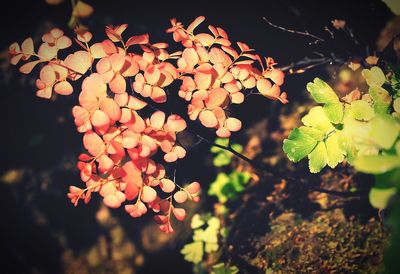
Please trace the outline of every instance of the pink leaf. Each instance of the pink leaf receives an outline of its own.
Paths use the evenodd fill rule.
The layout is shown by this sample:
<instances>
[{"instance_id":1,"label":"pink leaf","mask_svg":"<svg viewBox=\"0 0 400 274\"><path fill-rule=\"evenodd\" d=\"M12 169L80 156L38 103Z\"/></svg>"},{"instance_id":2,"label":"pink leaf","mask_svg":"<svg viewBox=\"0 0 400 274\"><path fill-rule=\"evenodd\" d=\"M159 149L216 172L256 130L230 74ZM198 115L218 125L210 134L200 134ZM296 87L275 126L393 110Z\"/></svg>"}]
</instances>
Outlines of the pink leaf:
<instances>
[{"instance_id":1,"label":"pink leaf","mask_svg":"<svg viewBox=\"0 0 400 274\"><path fill-rule=\"evenodd\" d=\"M231 131L235 132L240 130L242 126L242 124L240 120L236 118L230 117L226 120L226 126L229 131Z\"/></svg>"},{"instance_id":2,"label":"pink leaf","mask_svg":"<svg viewBox=\"0 0 400 274\"><path fill-rule=\"evenodd\" d=\"M157 111L153 113L150 118L150 122L151 126L155 128L160 129L163 127L165 120L165 113L161 111Z\"/></svg>"},{"instance_id":3,"label":"pink leaf","mask_svg":"<svg viewBox=\"0 0 400 274\"><path fill-rule=\"evenodd\" d=\"M202 23L205 19L205 17L204 16L200 16L196 18L187 28L187 32L192 33L197 26Z\"/></svg>"},{"instance_id":4,"label":"pink leaf","mask_svg":"<svg viewBox=\"0 0 400 274\"><path fill-rule=\"evenodd\" d=\"M98 167L100 172L104 174L108 172L114 167L114 163L108 156L104 155L102 155L99 159L99 167Z\"/></svg>"},{"instance_id":5,"label":"pink leaf","mask_svg":"<svg viewBox=\"0 0 400 274\"><path fill-rule=\"evenodd\" d=\"M83 141L84 146L89 152L92 156L96 156L102 152L105 147L103 140L94 132L90 130L84 134Z\"/></svg>"},{"instance_id":6,"label":"pink leaf","mask_svg":"<svg viewBox=\"0 0 400 274\"><path fill-rule=\"evenodd\" d=\"M118 199L116 195L112 194L108 195L103 199L104 204L109 207L112 208L116 208L120 207L121 203L119 199Z\"/></svg>"},{"instance_id":7,"label":"pink leaf","mask_svg":"<svg viewBox=\"0 0 400 274\"><path fill-rule=\"evenodd\" d=\"M185 209L181 208L176 208L176 206L173 210L173 213L177 220L179 221L183 221L185 219L186 215Z\"/></svg>"},{"instance_id":8,"label":"pink leaf","mask_svg":"<svg viewBox=\"0 0 400 274\"><path fill-rule=\"evenodd\" d=\"M190 185L186 187L186 190L191 194L197 194L200 190L200 184L197 182L191 182L193 183L189 184Z\"/></svg>"},{"instance_id":9,"label":"pink leaf","mask_svg":"<svg viewBox=\"0 0 400 274\"><path fill-rule=\"evenodd\" d=\"M203 110L205 111L201 111L199 115L199 119L200 121L205 127L212 128L216 126L217 126L218 122L215 116L212 111L208 110Z\"/></svg>"},{"instance_id":10,"label":"pink leaf","mask_svg":"<svg viewBox=\"0 0 400 274\"><path fill-rule=\"evenodd\" d=\"M91 121L92 125L96 127L100 127L107 126L110 124L110 120L109 118L103 111L99 110L95 110L92 116Z\"/></svg>"},{"instance_id":11,"label":"pink leaf","mask_svg":"<svg viewBox=\"0 0 400 274\"><path fill-rule=\"evenodd\" d=\"M164 191L165 193L169 193L173 192L175 188L175 184L172 180L168 179L161 179L160 186L163 192Z\"/></svg>"},{"instance_id":12,"label":"pink leaf","mask_svg":"<svg viewBox=\"0 0 400 274\"><path fill-rule=\"evenodd\" d=\"M150 203L154 201L157 197L157 193L156 192L153 188L148 186L144 186L142 190L142 193L141 200L146 203Z\"/></svg>"},{"instance_id":13,"label":"pink leaf","mask_svg":"<svg viewBox=\"0 0 400 274\"><path fill-rule=\"evenodd\" d=\"M148 44L149 42L149 35L147 34L142 34L144 35L133 36L128 39L125 45L128 47L132 45L141 44Z\"/></svg>"},{"instance_id":14,"label":"pink leaf","mask_svg":"<svg viewBox=\"0 0 400 274\"><path fill-rule=\"evenodd\" d=\"M174 114L173 114L169 116L167 120L166 127L169 130L167 131L179 132L183 131L187 126L186 122L183 118L178 115Z\"/></svg>"},{"instance_id":15,"label":"pink leaf","mask_svg":"<svg viewBox=\"0 0 400 274\"><path fill-rule=\"evenodd\" d=\"M154 102L159 103L163 103L167 101L167 97L165 91L161 88L157 86L156 86L152 88L152 91L150 97Z\"/></svg>"},{"instance_id":16,"label":"pink leaf","mask_svg":"<svg viewBox=\"0 0 400 274\"><path fill-rule=\"evenodd\" d=\"M173 195L174 199L177 203L184 203L188 198L188 196L186 192L181 190L177 192Z\"/></svg>"},{"instance_id":17,"label":"pink leaf","mask_svg":"<svg viewBox=\"0 0 400 274\"><path fill-rule=\"evenodd\" d=\"M118 121L121 117L121 109L113 99L109 98L105 98L101 100L100 104L100 108L110 119L114 121Z\"/></svg>"},{"instance_id":18,"label":"pink leaf","mask_svg":"<svg viewBox=\"0 0 400 274\"><path fill-rule=\"evenodd\" d=\"M125 193L126 197L128 200L132 200L136 198L138 195L140 190L137 185L133 182L129 182L126 184Z\"/></svg>"}]
</instances>

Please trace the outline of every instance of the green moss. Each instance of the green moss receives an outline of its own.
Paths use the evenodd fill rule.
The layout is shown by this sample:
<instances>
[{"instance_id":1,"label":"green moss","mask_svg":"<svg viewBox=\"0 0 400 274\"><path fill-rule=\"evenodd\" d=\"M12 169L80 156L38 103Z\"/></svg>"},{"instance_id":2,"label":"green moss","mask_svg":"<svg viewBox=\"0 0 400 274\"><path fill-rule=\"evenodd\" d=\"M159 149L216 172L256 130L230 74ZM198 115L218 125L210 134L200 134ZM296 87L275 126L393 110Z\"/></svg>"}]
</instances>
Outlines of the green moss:
<instances>
[{"instance_id":1,"label":"green moss","mask_svg":"<svg viewBox=\"0 0 400 274\"><path fill-rule=\"evenodd\" d=\"M341 209L336 209L335 211L318 213L310 220L303 220L297 224L298 215L291 213L284 213L273 221L271 225L271 232L262 239L262 246L252 263L258 266L262 265L265 271L268 269L274 273L377 273L382 270L383 254L388 242L388 235L383 229L380 223L373 219L364 224L355 219L346 220Z\"/></svg>"}]
</instances>

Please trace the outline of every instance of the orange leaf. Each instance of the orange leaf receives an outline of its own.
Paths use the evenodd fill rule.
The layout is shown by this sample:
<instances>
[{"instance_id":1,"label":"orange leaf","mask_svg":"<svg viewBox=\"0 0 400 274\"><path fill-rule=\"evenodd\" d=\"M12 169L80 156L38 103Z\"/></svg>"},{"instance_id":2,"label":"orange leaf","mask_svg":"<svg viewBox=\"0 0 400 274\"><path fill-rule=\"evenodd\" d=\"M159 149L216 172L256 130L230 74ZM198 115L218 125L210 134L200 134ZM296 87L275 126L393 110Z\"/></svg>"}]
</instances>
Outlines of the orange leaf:
<instances>
[{"instance_id":1,"label":"orange leaf","mask_svg":"<svg viewBox=\"0 0 400 274\"><path fill-rule=\"evenodd\" d=\"M78 51L74 53L69 55L68 55L64 62L69 69L80 74L85 74L90 67L91 65L91 58L90 54L86 51ZM82 76L78 75L76 79L80 78Z\"/></svg>"},{"instance_id":2,"label":"orange leaf","mask_svg":"<svg viewBox=\"0 0 400 274\"><path fill-rule=\"evenodd\" d=\"M218 122L213 112L209 110L203 110L205 111L201 111L199 115L199 119L200 121L205 127L212 128L216 126L217 126Z\"/></svg>"},{"instance_id":3,"label":"orange leaf","mask_svg":"<svg viewBox=\"0 0 400 274\"><path fill-rule=\"evenodd\" d=\"M200 16L196 18L187 28L187 32L192 33L197 26L202 23L205 19L205 17L204 16Z\"/></svg>"},{"instance_id":4,"label":"orange leaf","mask_svg":"<svg viewBox=\"0 0 400 274\"><path fill-rule=\"evenodd\" d=\"M139 193L139 189L137 185L136 184L132 182L128 182L126 185L125 192L126 197L128 200L132 200L136 198L137 197Z\"/></svg>"},{"instance_id":5,"label":"orange leaf","mask_svg":"<svg viewBox=\"0 0 400 274\"><path fill-rule=\"evenodd\" d=\"M25 39L21 45L22 53L27 56L34 54L34 48L33 39L29 37L30 38Z\"/></svg>"},{"instance_id":6,"label":"orange leaf","mask_svg":"<svg viewBox=\"0 0 400 274\"><path fill-rule=\"evenodd\" d=\"M73 93L73 88L71 84L67 81L62 81L58 83L54 86L54 91L59 94L62 95L69 95Z\"/></svg>"},{"instance_id":7,"label":"orange leaf","mask_svg":"<svg viewBox=\"0 0 400 274\"><path fill-rule=\"evenodd\" d=\"M35 66L41 62L42 61L39 60L35 61L29 62L23 65L19 68L19 70L21 73L28 74L32 71Z\"/></svg>"},{"instance_id":8,"label":"orange leaf","mask_svg":"<svg viewBox=\"0 0 400 274\"><path fill-rule=\"evenodd\" d=\"M101 100L100 104L100 108L110 119L114 121L118 121L121 117L121 110L120 108L114 100L110 98L105 98Z\"/></svg>"},{"instance_id":9,"label":"orange leaf","mask_svg":"<svg viewBox=\"0 0 400 274\"><path fill-rule=\"evenodd\" d=\"M56 75L54 70L52 66L48 65L46 65L41 69L40 74L40 79L44 82L46 86L50 86L53 85L56 79Z\"/></svg>"},{"instance_id":10,"label":"orange leaf","mask_svg":"<svg viewBox=\"0 0 400 274\"><path fill-rule=\"evenodd\" d=\"M183 221L185 219L186 215L185 209L181 208L178 208L174 207L173 209L173 213L175 217L178 221Z\"/></svg>"},{"instance_id":11,"label":"orange leaf","mask_svg":"<svg viewBox=\"0 0 400 274\"><path fill-rule=\"evenodd\" d=\"M107 56L106 52L104 51L103 44L101 43L94 43L90 48L90 52L93 58L96 59L101 58Z\"/></svg>"},{"instance_id":12,"label":"orange leaf","mask_svg":"<svg viewBox=\"0 0 400 274\"><path fill-rule=\"evenodd\" d=\"M150 122L151 126L155 128L160 129L163 127L165 120L165 113L161 111L157 111L153 113L150 118Z\"/></svg>"},{"instance_id":13,"label":"orange leaf","mask_svg":"<svg viewBox=\"0 0 400 274\"><path fill-rule=\"evenodd\" d=\"M222 88L218 88L213 90L209 93L209 94L208 98L205 101L206 107L210 109L217 107L224 107L228 104L229 92Z\"/></svg>"},{"instance_id":14,"label":"orange leaf","mask_svg":"<svg viewBox=\"0 0 400 274\"><path fill-rule=\"evenodd\" d=\"M154 201L157 197L157 193L153 188L148 186L144 186L142 190L142 193L141 200L146 203L150 203Z\"/></svg>"},{"instance_id":15,"label":"orange leaf","mask_svg":"<svg viewBox=\"0 0 400 274\"><path fill-rule=\"evenodd\" d=\"M181 190L177 192L173 195L174 199L177 203L183 203L187 200L188 196L186 192Z\"/></svg>"},{"instance_id":16,"label":"orange leaf","mask_svg":"<svg viewBox=\"0 0 400 274\"><path fill-rule=\"evenodd\" d=\"M50 60L56 57L58 50L56 46L50 46L49 44L45 43L44 43L39 47L38 54L42 60Z\"/></svg>"},{"instance_id":17,"label":"orange leaf","mask_svg":"<svg viewBox=\"0 0 400 274\"><path fill-rule=\"evenodd\" d=\"M165 103L167 101L167 97L166 92L161 88L156 86L152 88L152 91L150 97L154 102L159 103Z\"/></svg>"},{"instance_id":18,"label":"orange leaf","mask_svg":"<svg viewBox=\"0 0 400 274\"><path fill-rule=\"evenodd\" d=\"M183 118L178 115L174 114L173 114L168 117L166 125L168 131L179 132L183 131L187 126L186 122Z\"/></svg>"},{"instance_id":19,"label":"orange leaf","mask_svg":"<svg viewBox=\"0 0 400 274\"><path fill-rule=\"evenodd\" d=\"M100 110L95 110L92 116L91 121L92 125L96 127L100 127L107 126L109 125L110 121L109 117L102 111Z\"/></svg>"},{"instance_id":20,"label":"orange leaf","mask_svg":"<svg viewBox=\"0 0 400 274\"><path fill-rule=\"evenodd\" d=\"M149 42L149 35L147 34L142 34L144 35L132 36L127 40L127 41L125 45L128 47L132 45L137 45L137 44L141 45L148 44Z\"/></svg>"},{"instance_id":21,"label":"orange leaf","mask_svg":"<svg viewBox=\"0 0 400 274\"><path fill-rule=\"evenodd\" d=\"M93 12L93 7L90 5L82 1L78 1L73 10L73 15L77 17L84 18L86 18L90 16Z\"/></svg>"},{"instance_id":22,"label":"orange leaf","mask_svg":"<svg viewBox=\"0 0 400 274\"><path fill-rule=\"evenodd\" d=\"M160 186L163 192L167 193L171 193L175 188L175 184L172 180L168 179L161 179Z\"/></svg>"},{"instance_id":23,"label":"orange leaf","mask_svg":"<svg viewBox=\"0 0 400 274\"><path fill-rule=\"evenodd\" d=\"M108 172L114 167L114 163L108 156L104 155L102 155L99 159L99 167L98 167L100 172L104 174Z\"/></svg>"},{"instance_id":24,"label":"orange leaf","mask_svg":"<svg viewBox=\"0 0 400 274\"><path fill-rule=\"evenodd\" d=\"M84 134L83 140L83 144L84 146L92 156L97 156L101 152L104 150L105 146L103 140L94 132L90 130Z\"/></svg>"},{"instance_id":25,"label":"orange leaf","mask_svg":"<svg viewBox=\"0 0 400 274\"><path fill-rule=\"evenodd\" d=\"M71 39L66 36L61 36L63 37L58 38L56 42L56 47L59 49L64 49L69 47L73 44L72 43Z\"/></svg>"},{"instance_id":26,"label":"orange leaf","mask_svg":"<svg viewBox=\"0 0 400 274\"><path fill-rule=\"evenodd\" d=\"M214 42L215 38L209 34L205 33L199 33L201 34L197 34L195 37L203 46L207 47L211 46Z\"/></svg>"},{"instance_id":27,"label":"orange leaf","mask_svg":"<svg viewBox=\"0 0 400 274\"><path fill-rule=\"evenodd\" d=\"M242 124L240 120L236 118L230 117L226 120L226 126L229 131L235 132L240 130L242 126Z\"/></svg>"},{"instance_id":28,"label":"orange leaf","mask_svg":"<svg viewBox=\"0 0 400 274\"><path fill-rule=\"evenodd\" d=\"M121 75L120 74L116 74L114 78L110 81L109 86L112 92L113 92L117 94L125 93L126 91L126 82L125 78Z\"/></svg>"}]
</instances>

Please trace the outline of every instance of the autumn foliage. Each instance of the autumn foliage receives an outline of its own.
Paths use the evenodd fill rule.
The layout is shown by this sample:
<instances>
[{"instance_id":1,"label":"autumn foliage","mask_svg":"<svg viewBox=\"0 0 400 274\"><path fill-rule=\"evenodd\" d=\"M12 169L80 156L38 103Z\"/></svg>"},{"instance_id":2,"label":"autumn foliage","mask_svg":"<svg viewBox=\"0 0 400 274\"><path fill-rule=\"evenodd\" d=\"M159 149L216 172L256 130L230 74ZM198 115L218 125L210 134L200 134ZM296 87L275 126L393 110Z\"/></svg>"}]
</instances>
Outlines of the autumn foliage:
<instances>
[{"instance_id":1,"label":"autumn foliage","mask_svg":"<svg viewBox=\"0 0 400 274\"><path fill-rule=\"evenodd\" d=\"M287 95L280 88L284 80L284 73L274 67L275 63L272 58L260 58L246 43L236 42L238 50L234 49L225 31L220 27L208 26L209 33L194 33L195 28L206 19L200 15L187 28L175 19L171 19L171 27L166 31L173 34L173 40L183 46L183 51L168 53L168 43L150 43L148 34L133 36L125 40L122 36L128 25L107 26L105 30L108 40L92 43L91 32L77 30L74 40L81 48L61 59L59 52L72 46L73 41L57 28L42 36L42 43L35 52L33 38L28 38L20 45L14 42L10 47L11 63L15 65L21 61L27 61L18 69L28 75L36 66L40 65L39 79L36 80L37 96L48 99L55 93L68 96L75 91L71 82L82 80L79 91L79 103L72 110L77 130L83 134L83 145L87 151L79 156L77 165L85 187L71 186L68 195L74 206L81 200L88 204L94 191L102 196L105 204L116 209L126 202L125 211L133 217L139 217L150 211L156 212L155 219L163 232L172 232L171 215L181 222L185 217L185 210L178 206L188 200L199 201L200 185L197 181L181 187L167 176L163 163L157 162L154 157L161 149L165 163L171 163L185 157L186 149L177 143L177 135L186 129L188 121L176 114L168 115L157 109L157 104L167 103L168 97L166 88L177 81L181 84L178 93L187 105L187 113L190 120L199 120L204 127L215 129L217 136L225 138L242 128L242 122L227 112L230 104L241 104L254 87L265 97L287 103ZM147 118L141 110L150 105L153 112Z\"/></svg>"}]
</instances>

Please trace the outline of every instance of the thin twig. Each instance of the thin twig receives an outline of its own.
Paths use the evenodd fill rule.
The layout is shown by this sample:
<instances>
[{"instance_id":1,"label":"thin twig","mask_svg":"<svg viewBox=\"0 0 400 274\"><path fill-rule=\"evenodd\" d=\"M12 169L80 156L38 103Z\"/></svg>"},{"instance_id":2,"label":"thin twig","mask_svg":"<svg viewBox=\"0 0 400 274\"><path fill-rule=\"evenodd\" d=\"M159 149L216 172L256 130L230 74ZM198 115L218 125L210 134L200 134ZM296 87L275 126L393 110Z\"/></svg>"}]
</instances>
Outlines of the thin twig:
<instances>
[{"instance_id":1,"label":"thin twig","mask_svg":"<svg viewBox=\"0 0 400 274\"><path fill-rule=\"evenodd\" d=\"M318 187L311 186L307 183L312 180L301 178L294 178L289 175L285 174L281 174L276 170L268 166L260 164L260 163L253 160L238 152L231 147L222 145L215 143L200 135L196 133L194 133L199 139L211 145L225 150L230 152L239 158L247 162L255 168L260 171L270 176L278 177L279 179L283 179L288 181L297 182L301 182L311 191L315 191L332 195L344 197L359 197L361 193L357 192L343 192L332 190L325 189Z\"/></svg>"},{"instance_id":2,"label":"thin twig","mask_svg":"<svg viewBox=\"0 0 400 274\"><path fill-rule=\"evenodd\" d=\"M303 31L299 31L285 28L281 26L274 24L265 17L263 17L263 20L267 22L269 25L273 27L287 32L310 37L316 40L312 43L315 44L316 44L319 42L324 42L325 40L325 39L310 33L307 30Z\"/></svg>"}]
</instances>

